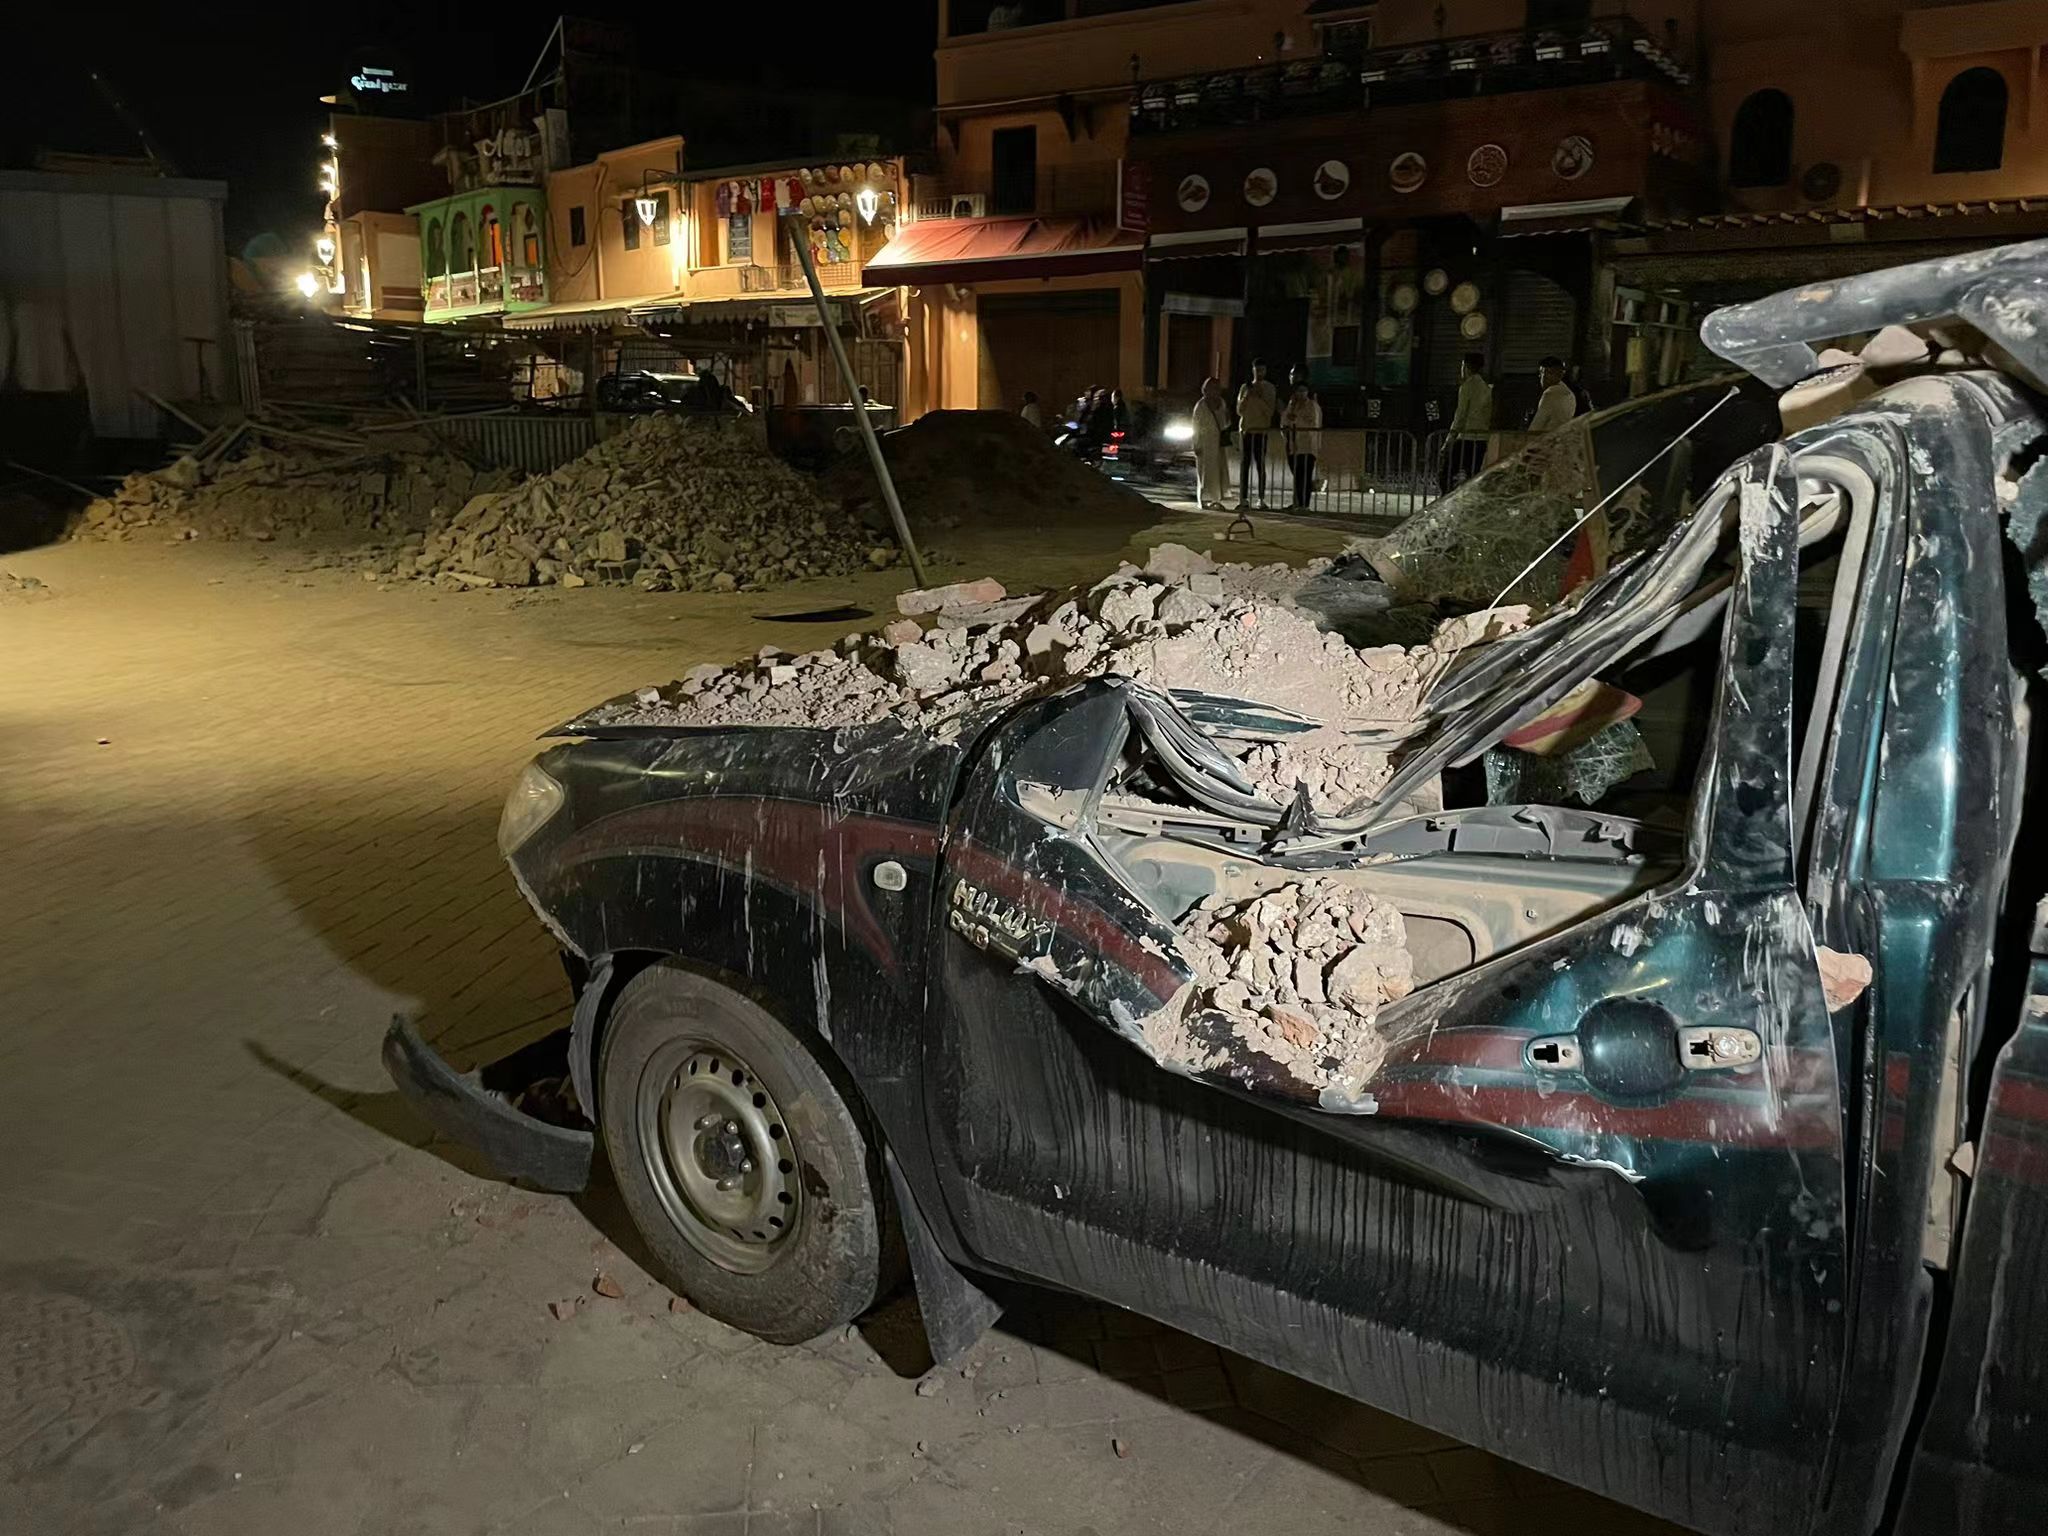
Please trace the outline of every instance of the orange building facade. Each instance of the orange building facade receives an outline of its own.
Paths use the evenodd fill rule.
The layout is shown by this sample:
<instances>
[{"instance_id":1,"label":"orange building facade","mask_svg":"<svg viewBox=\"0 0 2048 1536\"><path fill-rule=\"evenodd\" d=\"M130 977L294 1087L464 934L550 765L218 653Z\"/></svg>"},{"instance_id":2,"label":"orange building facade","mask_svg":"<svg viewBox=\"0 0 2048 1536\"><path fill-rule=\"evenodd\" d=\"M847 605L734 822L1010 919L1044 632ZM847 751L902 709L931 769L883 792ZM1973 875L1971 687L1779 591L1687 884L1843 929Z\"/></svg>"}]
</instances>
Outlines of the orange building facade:
<instances>
[{"instance_id":1,"label":"orange building facade","mask_svg":"<svg viewBox=\"0 0 2048 1536\"><path fill-rule=\"evenodd\" d=\"M906 263L918 281L909 306L910 400L925 406L1013 406L1031 389L1051 408L1096 384L1188 397L1205 374L1242 374L1250 350L1378 411L1412 415L1425 395L1454 388L1457 359L1482 325L1521 340L1508 359L1531 374L1537 354L1576 344L1592 299L1583 229L1570 257L1529 245L1529 271L1513 282L1467 238L1475 227L1490 242L1506 209L1539 216L1589 203L1689 212L1712 206L1712 144L1688 73L1700 26L1692 0L1606 4L1592 34L1565 7L1492 0L1339 5L1327 0L1050 0L1009 4L949 0L940 17L937 175L914 190L917 216L986 224L988 242L1042 259ZM1564 292L1552 270L1574 258L1577 293ZM1477 286L1485 309L1449 309Z\"/></svg>"},{"instance_id":2,"label":"orange building facade","mask_svg":"<svg viewBox=\"0 0 2048 1536\"><path fill-rule=\"evenodd\" d=\"M1826 6L1795 7L1768 0L1711 0L1703 7L1702 40L1711 71L1704 98L1717 152L1719 208L1703 216L1621 220L1600 239L1602 289L1593 346L1638 385L1670 378L1707 309L1789 286L2048 234L2048 116L2042 98L2048 0L1996 0L1940 5L1894 0L1837 0Z\"/></svg>"},{"instance_id":3,"label":"orange building facade","mask_svg":"<svg viewBox=\"0 0 2048 1536\"><path fill-rule=\"evenodd\" d=\"M1012 407L1031 389L1051 408L1098 383L1182 397L1206 374L1241 375L1250 350L1357 397L1357 408L1426 426L1469 349L1518 389L1542 352L1578 358L1597 397L1650 389L1705 363L1691 347L1701 310L1753 288L2048 231L2048 112L2041 101L2048 0L1936 5L1874 0L1791 7L1778 0L1383 0L1375 6L1320 0L944 0L940 18L935 174L914 181L911 225L880 264L905 281L911 407Z\"/></svg>"}]
</instances>

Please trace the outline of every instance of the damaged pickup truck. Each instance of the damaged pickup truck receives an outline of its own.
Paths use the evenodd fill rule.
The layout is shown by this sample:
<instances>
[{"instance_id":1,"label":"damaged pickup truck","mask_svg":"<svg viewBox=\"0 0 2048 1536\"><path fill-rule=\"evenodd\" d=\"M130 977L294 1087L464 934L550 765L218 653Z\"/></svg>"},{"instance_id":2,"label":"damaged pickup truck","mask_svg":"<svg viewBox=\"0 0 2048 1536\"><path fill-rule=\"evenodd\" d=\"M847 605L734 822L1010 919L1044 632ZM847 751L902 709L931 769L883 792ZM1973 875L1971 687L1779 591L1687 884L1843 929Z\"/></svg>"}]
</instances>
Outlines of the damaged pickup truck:
<instances>
[{"instance_id":1,"label":"damaged pickup truck","mask_svg":"<svg viewBox=\"0 0 2048 1536\"><path fill-rule=\"evenodd\" d=\"M1830 420L1676 476L1665 453L1594 466L1547 511L1487 526L1511 582L1468 560L1432 577L1428 538L1366 547L1277 597L1272 574L1194 565L1124 575L1054 612L1010 599L869 644L625 697L566 724L513 790L499 836L519 884L564 951L577 995L570 1028L475 1076L459 1075L401 1021L385 1042L390 1072L436 1124L543 1188L581 1189L599 1144L662 1276L713 1316L773 1341L811 1338L873 1305L906 1254L935 1357L956 1356L997 1316L988 1277L1054 1286L1123 1306L1628 1504L1707 1531L2038 1530L2048 1476L2035 1440L2048 1403L2048 938L2034 736L2047 497L2048 245L1874 273L1718 312L1707 341L1774 389L1821 371L1812 343L1909 323L1934 339L1924 359ZM576 1112L541 1121L497 1089L534 1074L567 1079ZM1543 479L1508 463L1463 489L1473 507ZM1416 644L1374 644L1424 597L1434 605ZM787 724L762 702L820 679Z\"/></svg>"}]
</instances>

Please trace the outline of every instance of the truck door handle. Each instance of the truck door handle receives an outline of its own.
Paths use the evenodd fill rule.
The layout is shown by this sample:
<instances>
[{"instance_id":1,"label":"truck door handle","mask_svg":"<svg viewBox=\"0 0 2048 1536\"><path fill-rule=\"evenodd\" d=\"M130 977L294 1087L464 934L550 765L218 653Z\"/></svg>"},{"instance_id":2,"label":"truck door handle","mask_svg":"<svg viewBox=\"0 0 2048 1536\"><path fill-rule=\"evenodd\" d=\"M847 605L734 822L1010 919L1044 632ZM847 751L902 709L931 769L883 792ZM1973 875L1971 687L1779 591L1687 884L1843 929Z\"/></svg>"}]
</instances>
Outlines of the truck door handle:
<instances>
[{"instance_id":1,"label":"truck door handle","mask_svg":"<svg viewBox=\"0 0 2048 1536\"><path fill-rule=\"evenodd\" d=\"M1623 1101L1656 1100L1678 1090L1693 1072L1738 1068L1755 1062L1761 1055L1761 1040L1752 1029L1729 1026L1685 1026L1662 1004L1633 998L1608 998L1589 1007L1573 1032L1531 1037L1524 1049L1525 1066L1543 1075L1579 1074L1600 1096Z\"/></svg>"}]
</instances>

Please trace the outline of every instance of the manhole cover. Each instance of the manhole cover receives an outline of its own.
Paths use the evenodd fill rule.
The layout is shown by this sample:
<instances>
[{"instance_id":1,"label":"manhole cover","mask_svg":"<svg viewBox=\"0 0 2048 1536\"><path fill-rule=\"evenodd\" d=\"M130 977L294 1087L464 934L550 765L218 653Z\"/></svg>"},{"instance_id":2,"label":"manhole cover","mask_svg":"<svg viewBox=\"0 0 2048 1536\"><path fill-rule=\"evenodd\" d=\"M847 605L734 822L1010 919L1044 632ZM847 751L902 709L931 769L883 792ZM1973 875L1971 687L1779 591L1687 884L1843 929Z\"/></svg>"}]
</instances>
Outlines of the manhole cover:
<instances>
[{"instance_id":1,"label":"manhole cover","mask_svg":"<svg viewBox=\"0 0 2048 1536\"><path fill-rule=\"evenodd\" d=\"M116 1319L76 1297L52 1292L0 1292L0 1460L28 1467L70 1443L130 1395L125 1388L137 1369L134 1349L125 1327Z\"/></svg>"}]
</instances>

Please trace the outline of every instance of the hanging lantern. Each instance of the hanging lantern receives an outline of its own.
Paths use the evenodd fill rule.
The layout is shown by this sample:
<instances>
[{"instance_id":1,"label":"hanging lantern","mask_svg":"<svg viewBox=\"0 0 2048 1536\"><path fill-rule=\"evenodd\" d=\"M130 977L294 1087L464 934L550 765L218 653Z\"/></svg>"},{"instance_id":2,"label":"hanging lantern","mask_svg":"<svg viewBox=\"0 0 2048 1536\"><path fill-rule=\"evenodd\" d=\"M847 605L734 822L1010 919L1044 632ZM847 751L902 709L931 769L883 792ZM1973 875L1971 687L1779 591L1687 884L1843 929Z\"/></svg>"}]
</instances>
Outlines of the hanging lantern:
<instances>
[{"instance_id":1,"label":"hanging lantern","mask_svg":"<svg viewBox=\"0 0 2048 1536\"><path fill-rule=\"evenodd\" d=\"M659 208L657 200L650 196L643 195L635 199L635 209L642 227L650 227L654 224Z\"/></svg>"},{"instance_id":2,"label":"hanging lantern","mask_svg":"<svg viewBox=\"0 0 2048 1536\"><path fill-rule=\"evenodd\" d=\"M873 224L879 210L879 198L873 187L863 187L857 195L856 206L863 223Z\"/></svg>"}]
</instances>

